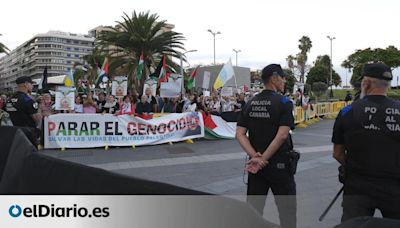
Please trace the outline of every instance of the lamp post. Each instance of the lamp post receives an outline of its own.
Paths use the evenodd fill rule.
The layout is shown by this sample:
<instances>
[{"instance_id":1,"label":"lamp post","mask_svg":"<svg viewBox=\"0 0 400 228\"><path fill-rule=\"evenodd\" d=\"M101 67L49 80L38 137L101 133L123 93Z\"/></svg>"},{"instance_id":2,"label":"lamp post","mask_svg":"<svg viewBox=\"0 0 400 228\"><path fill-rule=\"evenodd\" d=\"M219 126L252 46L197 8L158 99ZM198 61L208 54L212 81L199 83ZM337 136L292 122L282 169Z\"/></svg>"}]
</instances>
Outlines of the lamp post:
<instances>
[{"instance_id":1,"label":"lamp post","mask_svg":"<svg viewBox=\"0 0 400 228\"><path fill-rule=\"evenodd\" d=\"M197 52L197 50L188 50L190 51L186 51L181 54L180 55L180 65L181 71L180 71L183 78L183 56L185 56L185 54L192 52Z\"/></svg>"},{"instance_id":2,"label":"lamp post","mask_svg":"<svg viewBox=\"0 0 400 228\"><path fill-rule=\"evenodd\" d=\"M214 32L210 29L208 29L208 33L209 31L213 36L214 51L214 66L216 64L216 60L215 49L215 36L219 34L222 34L218 31L219 32Z\"/></svg>"},{"instance_id":3,"label":"lamp post","mask_svg":"<svg viewBox=\"0 0 400 228\"><path fill-rule=\"evenodd\" d=\"M238 66L238 53L242 51L240 50L233 49L233 50L236 54L236 66Z\"/></svg>"},{"instance_id":4,"label":"lamp post","mask_svg":"<svg viewBox=\"0 0 400 228\"><path fill-rule=\"evenodd\" d=\"M333 92L332 85L333 87L332 74L332 70L333 66L332 61L332 42L335 38L336 37L331 37L328 35L327 37L330 41L330 88L331 86L330 93L330 98L333 98Z\"/></svg>"}]
</instances>

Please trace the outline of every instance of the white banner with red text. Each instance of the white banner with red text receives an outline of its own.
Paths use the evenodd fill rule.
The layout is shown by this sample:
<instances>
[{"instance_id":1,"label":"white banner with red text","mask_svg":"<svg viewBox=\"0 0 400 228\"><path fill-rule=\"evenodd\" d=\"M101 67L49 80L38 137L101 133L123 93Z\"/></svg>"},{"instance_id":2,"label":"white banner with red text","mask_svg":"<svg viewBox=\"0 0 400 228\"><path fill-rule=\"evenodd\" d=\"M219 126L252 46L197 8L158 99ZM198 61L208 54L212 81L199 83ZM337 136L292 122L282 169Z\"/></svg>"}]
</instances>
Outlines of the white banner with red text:
<instances>
[{"instance_id":1,"label":"white banner with red text","mask_svg":"<svg viewBox=\"0 0 400 228\"><path fill-rule=\"evenodd\" d=\"M44 131L45 148L84 148L110 146L129 146L152 145L164 143L181 141L189 139L200 138L204 137L204 123L201 113L191 112L193 113L175 113L149 120L145 120L141 118L128 115L115 116L110 114L63 114L51 115L45 118Z\"/></svg>"}]
</instances>

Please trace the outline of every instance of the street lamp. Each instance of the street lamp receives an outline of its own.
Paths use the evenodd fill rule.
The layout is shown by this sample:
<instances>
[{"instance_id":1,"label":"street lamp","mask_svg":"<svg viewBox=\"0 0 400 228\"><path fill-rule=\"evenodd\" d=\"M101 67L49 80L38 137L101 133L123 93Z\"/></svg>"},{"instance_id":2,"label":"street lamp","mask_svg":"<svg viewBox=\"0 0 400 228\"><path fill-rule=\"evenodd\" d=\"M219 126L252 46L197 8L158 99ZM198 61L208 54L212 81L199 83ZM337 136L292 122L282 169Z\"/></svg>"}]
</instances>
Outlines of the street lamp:
<instances>
[{"instance_id":1,"label":"street lamp","mask_svg":"<svg viewBox=\"0 0 400 228\"><path fill-rule=\"evenodd\" d=\"M222 34L218 31L219 32L214 32L210 29L208 29L208 33L209 31L213 36L214 51L214 66L216 64L216 60L215 55L216 57L215 52L215 36L219 34Z\"/></svg>"},{"instance_id":2,"label":"street lamp","mask_svg":"<svg viewBox=\"0 0 400 228\"><path fill-rule=\"evenodd\" d=\"M192 52L196 52L199 50L188 50L190 51L186 51L181 54L180 55L180 62L181 74L183 78L183 56L185 56L185 54Z\"/></svg>"},{"instance_id":3,"label":"street lamp","mask_svg":"<svg viewBox=\"0 0 400 228\"><path fill-rule=\"evenodd\" d=\"M233 50L236 54L236 66L238 66L238 53L242 51L240 50L233 49Z\"/></svg>"},{"instance_id":4,"label":"street lamp","mask_svg":"<svg viewBox=\"0 0 400 228\"><path fill-rule=\"evenodd\" d=\"M332 42L335 38L336 37L331 37L328 35L327 37L330 41L330 88L331 86L330 94L330 98L333 98L333 92L332 85L333 87L332 74L332 70L333 66L332 61Z\"/></svg>"}]
</instances>

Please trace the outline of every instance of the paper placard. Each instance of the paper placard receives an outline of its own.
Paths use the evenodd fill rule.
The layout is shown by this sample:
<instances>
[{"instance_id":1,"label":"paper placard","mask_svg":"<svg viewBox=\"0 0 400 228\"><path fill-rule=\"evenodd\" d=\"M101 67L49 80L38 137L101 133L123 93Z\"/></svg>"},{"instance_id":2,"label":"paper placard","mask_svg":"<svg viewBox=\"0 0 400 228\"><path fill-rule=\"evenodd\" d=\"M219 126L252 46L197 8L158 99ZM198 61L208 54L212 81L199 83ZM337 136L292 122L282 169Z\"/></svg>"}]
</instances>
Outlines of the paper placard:
<instances>
[{"instance_id":1,"label":"paper placard","mask_svg":"<svg viewBox=\"0 0 400 228\"><path fill-rule=\"evenodd\" d=\"M75 88L60 86L57 89L56 93L55 91L55 110L74 110L74 105L75 95L74 90L75 92Z\"/></svg>"},{"instance_id":2,"label":"paper placard","mask_svg":"<svg viewBox=\"0 0 400 228\"><path fill-rule=\"evenodd\" d=\"M221 96L227 96L225 97L232 96L233 96L233 88L231 87L222 87L221 92Z\"/></svg>"},{"instance_id":3,"label":"paper placard","mask_svg":"<svg viewBox=\"0 0 400 228\"><path fill-rule=\"evenodd\" d=\"M123 76L116 76L112 82L112 95L116 96L117 97L122 97L126 95L127 95L127 91L128 85L127 77Z\"/></svg>"},{"instance_id":4,"label":"paper placard","mask_svg":"<svg viewBox=\"0 0 400 228\"><path fill-rule=\"evenodd\" d=\"M212 74L208 71L205 71L204 74L202 88L207 89L209 89L210 79L210 75Z\"/></svg>"},{"instance_id":5,"label":"paper placard","mask_svg":"<svg viewBox=\"0 0 400 228\"><path fill-rule=\"evenodd\" d=\"M144 83L143 89L143 93L144 95L146 90L149 86L151 89L152 94L155 98L156 95L157 85L158 84L156 80L151 79L147 79Z\"/></svg>"}]
</instances>

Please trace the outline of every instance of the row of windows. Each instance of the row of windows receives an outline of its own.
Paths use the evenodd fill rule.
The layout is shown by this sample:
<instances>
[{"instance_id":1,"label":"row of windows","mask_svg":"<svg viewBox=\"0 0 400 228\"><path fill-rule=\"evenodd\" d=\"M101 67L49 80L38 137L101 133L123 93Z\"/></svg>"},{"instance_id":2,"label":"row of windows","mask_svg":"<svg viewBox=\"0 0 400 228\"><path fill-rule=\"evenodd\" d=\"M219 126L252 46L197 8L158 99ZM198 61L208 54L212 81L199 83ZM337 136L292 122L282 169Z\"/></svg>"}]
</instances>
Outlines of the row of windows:
<instances>
[{"instance_id":1,"label":"row of windows","mask_svg":"<svg viewBox=\"0 0 400 228\"><path fill-rule=\"evenodd\" d=\"M89 52L91 51L91 49L79 48L78 48L66 47L65 50L71 51L69 50L74 51Z\"/></svg>"},{"instance_id":2,"label":"row of windows","mask_svg":"<svg viewBox=\"0 0 400 228\"><path fill-rule=\"evenodd\" d=\"M75 54L67 54L60 52L38 52L37 55L40 56L66 56L68 58L78 58L83 57L83 55Z\"/></svg>"},{"instance_id":3,"label":"row of windows","mask_svg":"<svg viewBox=\"0 0 400 228\"><path fill-rule=\"evenodd\" d=\"M50 44L40 44L36 46L39 48L51 48L62 49L63 47L62 45Z\"/></svg>"},{"instance_id":4,"label":"row of windows","mask_svg":"<svg viewBox=\"0 0 400 228\"><path fill-rule=\"evenodd\" d=\"M50 70L56 70L63 71L67 71L67 69L71 69L69 67L59 66L47 66L47 69ZM39 66L35 68L38 70L44 70L45 66Z\"/></svg>"},{"instance_id":5,"label":"row of windows","mask_svg":"<svg viewBox=\"0 0 400 228\"><path fill-rule=\"evenodd\" d=\"M62 38L52 37L39 37L35 40L38 41L50 41L64 43L71 44L88 45L94 45L94 42L82 41L78 40L74 40Z\"/></svg>"},{"instance_id":6,"label":"row of windows","mask_svg":"<svg viewBox=\"0 0 400 228\"><path fill-rule=\"evenodd\" d=\"M37 59L36 62L39 63L56 63L65 64L63 63L71 64L71 61L65 61L62 59Z\"/></svg>"},{"instance_id":7,"label":"row of windows","mask_svg":"<svg viewBox=\"0 0 400 228\"><path fill-rule=\"evenodd\" d=\"M37 52L37 55L40 56L64 56L64 53L62 52Z\"/></svg>"}]
</instances>

